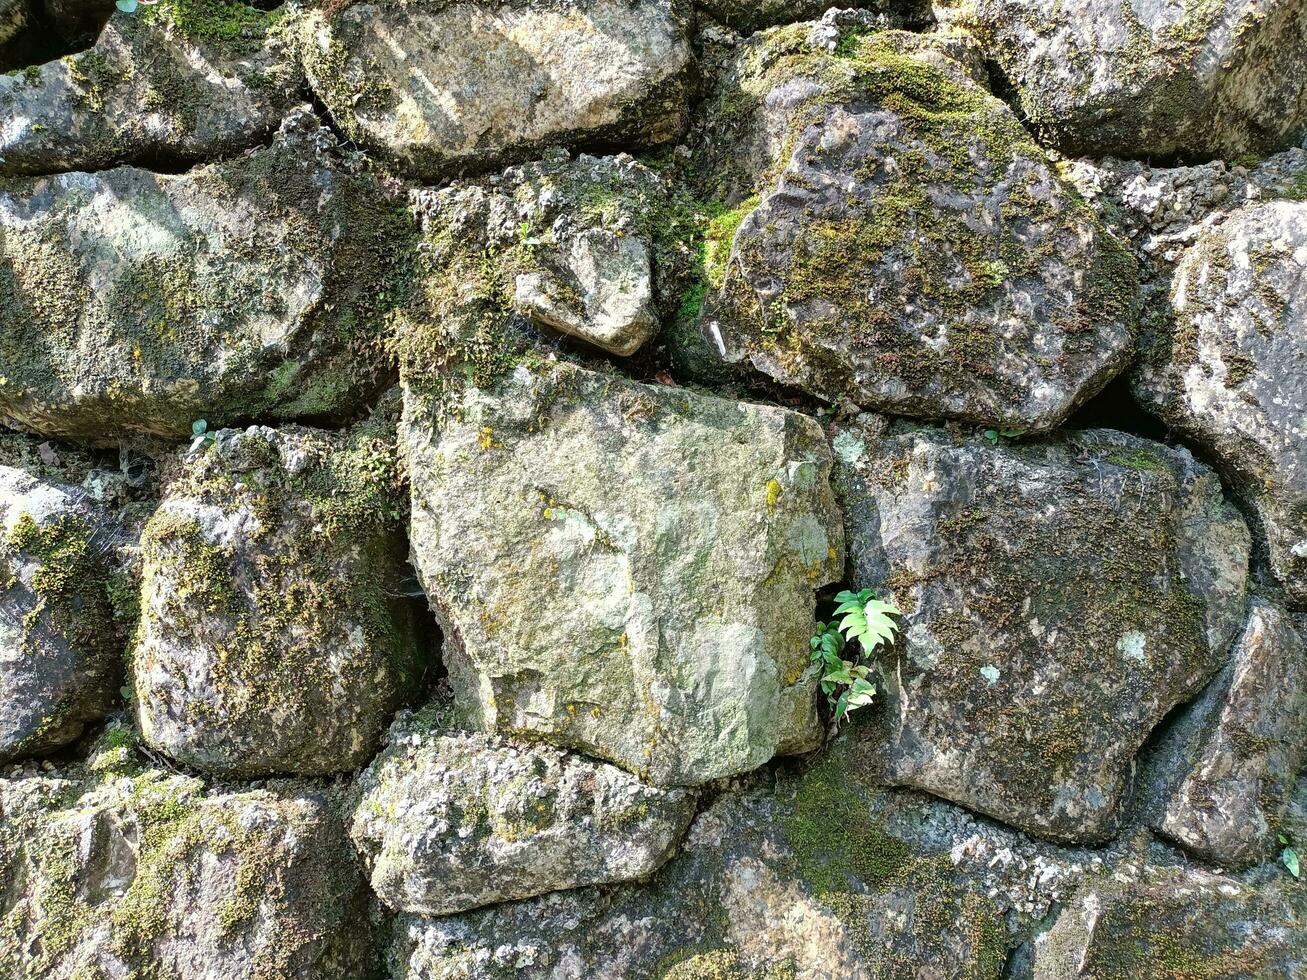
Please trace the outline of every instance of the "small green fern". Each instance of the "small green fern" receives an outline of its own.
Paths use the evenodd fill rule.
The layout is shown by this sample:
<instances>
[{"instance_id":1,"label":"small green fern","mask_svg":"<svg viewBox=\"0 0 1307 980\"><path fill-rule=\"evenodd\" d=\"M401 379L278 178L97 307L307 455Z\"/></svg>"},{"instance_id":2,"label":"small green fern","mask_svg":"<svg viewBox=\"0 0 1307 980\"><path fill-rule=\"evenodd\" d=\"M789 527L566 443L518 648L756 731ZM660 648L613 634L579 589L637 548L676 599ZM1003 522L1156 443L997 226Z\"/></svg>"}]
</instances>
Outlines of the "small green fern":
<instances>
[{"instance_id":1,"label":"small green fern","mask_svg":"<svg viewBox=\"0 0 1307 980\"><path fill-rule=\"evenodd\" d=\"M810 639L810 656L813 663L821 666L821 688L831 705L836 725L851 712L872 702L877 687L869 679L871 669L868 663L879 645L892 642L899 627L891 617L903 615L896 606L875 597L871 589L863 589L858 592L844 591L836 596L835 620L829 623L818 623L818 631ZM845 659L845 654L855 642L860 651L854 653L852 659Z\"/></svg>"}]
</instances>

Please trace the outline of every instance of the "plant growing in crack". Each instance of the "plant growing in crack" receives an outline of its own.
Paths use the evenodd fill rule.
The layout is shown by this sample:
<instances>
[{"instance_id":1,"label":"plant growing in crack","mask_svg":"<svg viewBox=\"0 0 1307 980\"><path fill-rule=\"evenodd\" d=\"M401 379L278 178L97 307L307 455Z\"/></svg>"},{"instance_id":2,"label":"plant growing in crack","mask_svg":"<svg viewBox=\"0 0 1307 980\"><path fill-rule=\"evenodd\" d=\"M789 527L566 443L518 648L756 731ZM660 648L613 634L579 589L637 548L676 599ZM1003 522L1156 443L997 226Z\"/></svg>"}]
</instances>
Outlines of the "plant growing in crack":
<instances>
[{"instance_id":1,"label":"plant growing in crack","mask_svg":"<svg viewBox=\"0 0 1307 980\"><path fill-rule=\"evenodd\" d=\"M836 596L837 607L832 622L818 624L817 632L810 638L810 659L821 671L821 688L831 706L836 727L851 712L872 703L877 688L870 678L872 657L881 645L892 642L899 627L892 617L902 617L901 611L891 603L876 598L872 590L865 588L857 592L846 590ZM854 652L850 660L845 658L850 651Z\"/></svg>"}]
</instances>

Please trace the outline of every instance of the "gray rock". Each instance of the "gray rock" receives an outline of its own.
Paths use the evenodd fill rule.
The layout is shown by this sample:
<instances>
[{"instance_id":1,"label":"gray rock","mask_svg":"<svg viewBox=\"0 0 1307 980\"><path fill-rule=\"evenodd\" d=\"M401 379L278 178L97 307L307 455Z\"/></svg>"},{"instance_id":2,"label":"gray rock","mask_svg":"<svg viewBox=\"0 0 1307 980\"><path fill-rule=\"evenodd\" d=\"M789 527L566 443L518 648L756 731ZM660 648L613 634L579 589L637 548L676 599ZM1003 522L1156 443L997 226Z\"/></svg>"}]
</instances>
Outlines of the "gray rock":
<instances>
[{"instance_id":1,"label":"gray rock","mask_svg":"<svg viewBox=\"0 0 1307 980\"><path fill-rule=\"evenodd\" d=\"M182 980L225 980L262 977L302 980L354 980L374 976L365 890L342 826L319 790L292 783L254 790L206 790L200 780L124 763L131 732L112 728L92 756L87 773L76 778L39 776L0 779L0 912L0 971L5 977L68 980L87 977L165 976Z\"/></svg>"},{"instance_id":2,"label":"gray rock","mask_svg":"<svg viewBox=\"0 0 1307 980\"><path fill-rule=\"evenodd\" d=\"M1212 473L1184 452L1115 432L1080 432L1058 441L992 446L980 441L956 443L938 430L904 431L884 437L853 426L836 436L837 489L846 508L852 582L889 596L905 612L903 642L884 659L887 777L968 806L1029 832L1061 841L1100 841L1112 833L1133 758L1150 731L1171 708L1193 696L1215 672L1244 615L1249 533Z\"/></svg>"},{"instance_id":3,"label":"gray rock","mask_svg":"<svg viewBox=\"0 0 1307 980\"><path fill-rule=\"evenodd\" d=\"M277 430L257 427L242 431L222 430L210 445L197 446L145 530L141 623L132 650L135 706L142 737L148 745L202 771L237 777L280 773L321 774L357 768L368 762L395 709L416 690L423 669L410 606L403 598L403 536L391 487L395 448L383 435L365 428L346 436L293 427Z\"/></svg>"},{"instance_id":4,"label":"gray rock","mask_svg":"<svg viewBox=\"0 0 1307 980\"><path fill-rule=\"evenodd\" d=\"M704 308L701 329L721 357L833 402L851 400L862 407L923 418L948 418L1031 431L1051 429L1127 364L1134 340L1135 262L1066 186L1006 105L969 79L964 65L942 66L937 48L912 35L847 31L833 52L809 49L788 27L757 36L741 48L735 71L718 91L720 121L709 132L727 132L735 118L744 170L761 176L761 199L745 203L724 272Z\"/></svg>"},{"instance_id":5,"label":"gray rock","mask_svg":"<svg viewBox=\"0 0 1307 980\"><path fill-rule=\"evenodd\" d=\"M775 755L810 750L819 742L812 677L806 673L815 589L838 578L843 560L843 530L827 481L831 457L815 421L790 411L701 396L679 388L650 386L547 361L534 369L523 364L491 387L447 390L444 399L410 386L406 392L404 431L413 487L412 548L415 564L446 634L445 659L456 696L482 729L535 736L621 764L657 785L696 784L757 767Z\"/></svg>"},{"instance_id":6,"label":"gray rock","mask_svg":"<svg viewBox=\"0 0 1307 980\"><path fill-rule=\"evenodd\" d=\"M417 232L371 176L347 171L330 136L310 113L296 113L269 148L171 177L133 168L0 182L0 408L0 419L21 430L112 445L131 432L187 438L193 421L203 417L216 427L232 419L336 418L355 411L378 388L387 368L378 350L386 318L409 278L408 257Z\"/></svg>"},{"instance_id":7,"label":"gray rock","mask_svg":"<svg viewBox=\"0 0 1307 980\"><path fill-rule=\"evenodd\" d=\"M1259 520L1268 546L1270 569L1293 603L1307 602L1307 442L1302 423L1307 394L1307 201L1269 201L1245 206L1201 234L1180 259L1170 283L1170 319L1160 318L1133 380L1138 398L1211 456Z\"/></svg>"},{"instance_id":8,"label":"gray rock","mask_svg":"<svg viewBox=\"0 0 1307 980\"><path fill-rule=\"evenodd\" d=\"M1273 605L1255 600L1228 666L1178 725L1173 738L1192 744L1194 751L1179 771L1155 825L1161 833L1213 864L1232 869L1264 860L1277 843L1275 836L1307 753L1307 649L1288 613Z\"/></svg>"},{"instance_id":9,"label":"gray rock","mask_svg":"<svg viewBox=\"0 0 1307 980\"><path fill-rule=\"evenodd\" d=\"M719 21L737 30L751 32L775 25L817 18L831 8L866 10L873 14L883 15L900 26L924 27L933 20L929 3L924 0L843 0L835 5L829 0L699 0L698 5Z\"/></svg>"},{"instance_id":10,"label":"gray rock","mask_svg":"<svg viewBox=\"0 0 1307 980\"><path fill-rule=\"evenodd\" d=\"M947 854L918 851L870 816L863 789L838 764L826 764L803 778L786 780L775 793L722 798L695 820L683 850L645 886L572 891L445 918L399 917L388 953L388 965L395 980L431 980L455 976L474 980L511 975L523 980L589 978L687 980L795 977L800 980L862 980L869 977L911 976L929 980L998 980L1006 951L1003 925L990 902L954 874Z\"/></svg>"},{"instance_id":11,"label":"gray rock","mask_svg":"<svg viewBox=\"0 0 1307 980\"><path fill-rule=\"evenodd\" d=\"M417 192L412 197L424 231L422 248L427 260L426 295L432 307L420 325L440 330L438 339L410 335L401 349L408 375L437 365L454 350L475 342L488 348L485 357L500 358L508 342L486 339L487 332L512 333L514 316L536 326L569 334L620 357L632 354L658 332L660 314L669 312L676 264L668 244L672 191L667 182L629 156L569 158L555 153L550 159L510 168L488 179Z\"/></svg>"},{"instance_id":12,"label":"gray rock","mask_svg":"<svg viewBox=\"0 0 1307 980\"><path fill-rule=\"evenodd\" d=\"M23 72L0 76L0 174L49 174L73 170L100 170L123 162L154 166L161 160L175 167L239 152L267 139L298 100L302 78L276 27L281 16L238 3L227 5L222 14L198 14L191 4L180 7L166 2L128 14L116 13L90 49ZM218 32L210 24L218 15L229 19Z\"/></svg>"},{"instance_id":13,"label":"gray rock","mask_svg":"<svg viewBox=\"0 0 1307 980\"><path fill-rule=\"evenodd\" d=\"M124 639L110 600L111 576L106 556L114 538L113 522L82 489L39 478L10 466L0 466L0 647L0 761L47 752L77 739L85 723L104 716L117 696Z\"/></svg>"},{"instance_id":14,"label":"gray rock","mask_svg":"<svg viewBox=\"0 0 1307 980\"><path fill-rule=\"evenodd\" d=\"M546 146L597 142L652 146L678 137L688 101L688 21L680 0L574 0L564 6L543 0L478 0L456 4L440 0L414 0L400 4L354 3L334 13L308 12L301 23L303 60L310 85L348 136L413 176L432 179L467 170L482 170L535 156Z\"/></svg>"},{"instance_id":15,"label":"gray rock","mask_svg":"<svg viewBox=\"0 0 1307 980\"><path fill-rule=\"evenodd\" d=\"M1039 132L1067 155L1140 157L1223 156L1273 151L1307 122L1307 90L1299 71L1307 52L1307 16L1296 0L1214 0L1210 2L1122 4L1109 0L1065 4L1051 0L943 0L935 5L940 16L973 29L1014 87L1022 113Z\"/></svg>"},{"instance_id":16,"label":"gray rock","mask_svg":"<svg viewBox=\"0 0 1307 980\"><path fill-rule=\"evenodd\" d=\"M559 267L555 270L517 274L515 285L514 306L523 316L563 332L584 339L607 351L623 356L633 354L656 332L658 324L652 308L652 275L650 255L644 241L596 228L571 237L558 252Z\"/></svg>"},{"instance_id":17,"label":"gray rock","mask_svg":"<svg viewBox=\"0 0 1307 980\"><path fill-rule=\"evenodd\" d=\"M1135 868L1087 884L1058 916L1050 929L1035 940L1029 971L1015 971L1017 980L1067 980L1078 977L1150 977L1173 976L1295 978L1307 968L1307 905L1302 888L1252 885L1191 868Z\"/></svg>"},{"instance_id":18,"label":"gray rock","mask_svg":"<svg viewBox=\"0 0 1307 980\"><path fill-rule=\"evenodd\" d=\"M1070 161L1061 169L1064 176L1091 202L1105 224L1130 242L1141 259L1151 259L1156 271L1165 275L1202 232L1225 219L1230 212L1251 201L1275 199L1300 199L1307 195L1307 149L1295 147L1250 165L1228 164L1219 160L1193 166L1157 167L1143 162L1115 159Z\"/></svg>"},{"instance_id":19,"label":"gray rock","mask_svg":"<svg viewBox=\"0 0 1307 980\"><path fill-rule=\"evenodd\" d=\"M371 872L372 890L394 911L441 915L560 890L647 877L668 859L694 814L696 793L681 789L657 790L618 768L541 744L458 731L421 716L397 722L390 733L390 744L360 777L361 800L355 811L352 836Z\"/></svg>"}]
</instances>

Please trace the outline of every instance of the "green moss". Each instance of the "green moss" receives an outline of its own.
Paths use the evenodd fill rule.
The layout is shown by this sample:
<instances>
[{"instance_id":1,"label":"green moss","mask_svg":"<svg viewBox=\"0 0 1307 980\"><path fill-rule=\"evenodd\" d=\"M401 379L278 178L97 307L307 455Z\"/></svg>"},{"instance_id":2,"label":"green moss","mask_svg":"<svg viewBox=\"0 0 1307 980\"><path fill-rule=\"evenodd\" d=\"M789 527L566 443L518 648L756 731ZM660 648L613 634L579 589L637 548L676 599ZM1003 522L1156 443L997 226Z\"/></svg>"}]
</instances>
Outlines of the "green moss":
<instances>
[{"instance_id":1,"label":"green moss","mask_svg":"<svg viewBox=\"0 0 1307 980\"><path fill-rule=\"evenodd\" d=\"M217 45L236 53L252 53L261 47L268 34L282 18L282 9L263 10L236 0L162 0L156 4L142 7L136 15L144 20L167 18L179 34L195 42Z\"/></svg>"},{"instance_id":2,"label":"green moss","mask_svg":"<svg viewBox=\"0 0 1307 980\"><path fill-rule=\"evenodd\" d=\"M726 271L736 231L747 216L754 211L760 202L760 198L754 195L735 208L720 212L708 221L703 240L703 268L708 284L719 290L724 283Z\"/></svg>"},{"instance_id":3,"label":"green moss","mask_svg":"<svg viewBox=\"0 0 1307 980\"><path fill-rule=\"evenodd\" d=\"M109 582L97 548L93 544L94 530L85 517L69 511L39 524L30 513L22 513L0 547L0 569L7 568L11 570L3 587L14 588L19 584L11 571L24 563L35 562L27 583L38 601L24 616L23 629L29 639L42 624L71 646L88 654L115 644L119 634L110 603Z\"/></svg>"},{"instance_id":4,"label":"green moss","mask_svg":"<svg viewBox=\"0 0 1307 980\"><path fill-rule=\"evenodd\" d=\"M802 876L818 898L853 891L861 884L877 889L897 879L910 864L911 850L905 842L889 834L872 818L869 804L844 760L832 753L821 763L806 773L796 785L792 813L782 823L781 830L793 850Z\"/></svg>"},{"instance_id":5,"label":"green moss","mask_svg":"<svg viewBox=\"0 0 1307 980\"><path fill-rule=\"evenodd\" d=\"M298 683L321 672L327 659L347 675L366 671L378 692L377 712L388 713L415 687L424 667L412 638L411 605L398 595L403 556L400 523L403 506L393 432L362 426L345 437L300 443L294 447L299 465L289 471L277 446L248 431L230 451L239 457L212 462L202 455L172 493L227 513L248 512L258 520L239 549L219 546L187 512L163 506L146 527L142 544L145 572L143 594L152 600L141 625L136 672L150 674L155 632L165 631L171 645L192 642L207 652L208 681L223 694L213 702L194 701L189 709L237 744L265 724L269 705L277 705L283 718L312 731L320 714L331 714L332 689L328 683ZM329 765L338 746L304 746L304 756L281 761L284 767Z\"/></svg>"}]
</instances>

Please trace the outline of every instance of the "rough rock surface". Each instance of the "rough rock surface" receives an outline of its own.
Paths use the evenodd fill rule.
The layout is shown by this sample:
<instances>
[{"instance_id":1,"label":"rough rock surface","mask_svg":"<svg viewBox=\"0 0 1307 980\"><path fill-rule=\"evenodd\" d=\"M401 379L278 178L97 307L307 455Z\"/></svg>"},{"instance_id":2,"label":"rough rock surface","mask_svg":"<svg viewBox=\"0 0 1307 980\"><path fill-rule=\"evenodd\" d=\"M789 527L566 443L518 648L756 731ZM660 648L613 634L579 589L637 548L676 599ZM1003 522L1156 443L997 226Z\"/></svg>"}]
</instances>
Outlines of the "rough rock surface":
<instances>
[{"instance_id":1,"label":"rough rock surface","mask_svg":"<svg viewBox=\"0 0 1307 980\"><path fill-rule=\"evenodd\" d=\"M724 361L745 362L777 381L805 389L829 401L851 400L864 407L924 418L953 418L1032 431L1052 428L1124 367L1134 340L1134 261L1066 187L1008 107L968 78L961 63L951 70L920 57L925 43L910 36L847 29L831 53L785 27L756 37L741 47L737 66L717 92L718 118L709 133L738 132L746 169L777 161L764 175L761 200L744 204L719 287L705 306L701 328Z\"/></svg>"},{"instance_id":2,"label":"rough rock surface","mask_svg":"<svg viewBox=\"0 0 1307 980\"><path fill-rule=\"evenodd\" d=\"M843 560L843 533L827 481L831 459L817 424L800 414L632 382L560 364L531 369L523 364L491 389L469 387L442 402L411 388L406 395L404 430L413 481L412 547L416 566L446 634L445 656L455 694L484 729L535 735L621 764L657 784L696 784L754 768L779 753L806 751L818 742L813 679L805 673L815 589L838 578Z\"/></svg>"},{"instance_id":3,"label":"rough rock surface","mask_svg":"<svg viewBox=\"0 0 1307 980\"><path fill-rule=\"evenodd\" d=\"M1168 271L1204 230L1224 220L1228 213L1251 201L1307 198L1307 148L1295 147L1252 164L1215 161L1192 166L1160 167L1137 161L1110 159L1069 161L1061 172L1094 206L1104 223L1130 241L1138 255L1152 260L1158 271Z\"/></svg>"},{"instance_id":4,"label":"rough rock surface","mask_svg":"<svg viewBox=\"0 0 1307 980\"><path fill-rule=\"evenodd\" d=\"M920 27L930 23L932 16L929 4L920 0L848 0L835 5L828 0L700 0L698 5L720 22L738 30L749 32L779 24L819 17L829 9L833 8L866 10L873 14L883 15L888 19Z\"/></svg>"},{"instance_id":5,"label":"rough rock surface","mask_svg":"<svg viewBox=\"0 0 1307 980\"><path fill-rule=\"evenodd\" d=\"M206 790L201 780L138 766L130 760L130 730L112 727L96 746L84 772L49 775L22 774L0 779L0 971L5 977L74 980L89 977L165 976L182 980L224 980L265 977L301 980L358 980L373 974L365 891L344 830L321 792L304 784L287 783L256 790Z\"/></svg>"},{"instance_id":6,"label":"rough rock surface","mask_svg":"<svg viewBox=\"0 0 1307 980\"><path fill-rule=\"evenodd\" d=\"M657 332L660 314L667 314L676 262L668 253L670 189L656 173L627 156L571 158L558 152L546 160L511 168L489 179L416 192L413 203L422 223L429 320L440 328L439 340L411 351L422 368L430 368L456 348L481 337L490 354L501 354L513 314L546 331L567 333L601 349L621 356L632 355Z\"/></svg>"},{"instance_id":7,"label":"rough rock surface","mask_svg":"<svg viewBox=\"0 0 1307 980\"><path fill-rule=\"evenodd\" d=\"M389 484L394 445L365 428L348 437L289 427L279 430L256 427L244 431L222 430L209 445L201 441L146 528L140 627L131 652L136 710L145 743L203 772L242 776L282 773L320 774L357 768L369 760L396 707L417 689L422 669L411 607L402 597L403 541Z\"/></svg>"},{"instance_id":8,"label":"rough rock surface","mask_svg":"<svg viewBox=\"0 0 1307 980\"><path fill-rule=\"evenodd\" d=\"M1307 601L1307 434L1302 417L1307 406L1307 201L1270 201L1247 205L1201 235L1178 262L1170 286L1171 321L1164 320L1134 378L1137 396L1171 425L1209 452L1239 492L1252 504L1267 541L1271 571L1295 603Z\"/></svg>"},{"instance_id":9,"label":"rough rock surface","mask_svg":"<svg viewBox=\"0 0 1307 980\"><path fill-rule=\"evenodd\" d=\"M414 176L428 179L529 158L546 146L598 142L653 146L676 138L684 125L690 56L685 5L676 0L578 0L562 5L542 0L478 0L453 4L444 0L396 0L349 4L333 14L311 13L303 25L303 58L310 85L348 136Z\"/></svg>"},{"instance_id":10,"label":"rough rock surface","mask_svg":"<svg viewBox=\"0 0 1307 980\"><path fill-rule=\"evenodd\" d=\"M1257 888L1195 868L1134 868L1086 885L1058 916L1050 929L1035 940L1030 961L1013 976L1035 980L1063 980L1070 977L1150 977L1173 976L1234 977L1297 977L1307 970L1307 891L1297 886Z\"/></svg>"},{"instance_id":11,"label":"rough rock surface","mask_svg":"<svg viewBox=\"0 0 1307 980\"><path fill-rule=\"evenodd\" d=\"M1249 546L1248 532L1237 512L1223 501L1216 477L1182 450L1107 431L1075 433L1062 440L995 446L980 440L958 443L938 430L907 431L878 438L873 431L851 427L836 435L837 485L846 508L852 578L888 595L906 614L903 644L885 661L888 778L943 796L1036 834L1060 840L1100 840L1111 834L1134 754L1169 709L1193 696L1217 670L1243 616Z\"/></svg>"},{"instance_id":12,"label":"rough rock surface","mask_svg":"<svg viewBox=\"0 0 1307 980\"><path fill-rule=\"evenodd\" d=\"M100 510L82 489L38 478L10 466L0 466L0 761L46 752L77 739L86 722L103 717L118 694L123 637L111 603L112 575L105 559L114 535L111 518Z\"/></svg>"},{"instance_id":13,"label":"rough rock surface","mask_svg":"<svg viewBox=\"0 0 1307 980\"><path fill-rule=\"evenodd\" d=\"M829 763L799 779L786 780L776 791L720 800L695 820L682 854L662 869L649 884L619 891L586 889L444 918L400 917L388 956L391 975L399 980L423 980L455 976L477 980L507 973L522 979L604 977L616 980L789 977L836 980L884 976L981 979L998 977L1004 958L1003 925L992 904L954 872L948 854L919 851L869 816L865 797L839 765Z\"/></svg>"},{"instance_id":14,"label":"rough rock surface","mask_svg":"<svg viewBox=\"0 0 1307 980\"><path fill-rule=\"evenodd\" d=\"M668 859L694 814L696 793L682 789L657 790L619 768L539 744L449 729L442 719L418 716L395 723L389 745L360 778L361 801L355 811L352 835L370 870L373 890L392 910L440 915L572 888L647 877Z\"/></svg>"},{"instance_id":15,"label":"rough rock surface","mask_svg":"<svg viewBox=\"0 0 1307 980\"><path fill-rule=\"evenodd\" d=\"M1307 84L1300 69L1307 56L1307 12L1295 0L1209 0L1199 3L1119 3L1109 0L1064 3L1046 0L940 0L937 11L975 31L1014 88L1024 117L1066 154L1135 157L1226 156L1273 151L1307 123Z\"/></svg>"},{"instance_id":16,"label":"rough rock surface","mask_svg":"<svg viewBox=\"0 0 1307 980\"><path fill-rule=\"evenodd\" d=\"M1159 755L1167 761L1171 784L1154 823L1160 832L1206 860L1226 869L1254 864L1270 855L1296 779L1307 756L1307 649L1291 617L1280 608L1256 599L1227 667L1176 727Z\"/></svg>"},{"instance_id":17,"label":"rough rock surface","mask_svg":"<svg viewBox=\"0 0 1307 980\"><path fill-rule=\"evenodd\" d=\"M224 4L219 0L165 0L131 14L116 14L89 50L24 71L0 76L0 174L48 174L73 170L99 170L122 162L154 167L161 161L173 167L238 152L267 139L298 100L302 78L276 29L280 16L238 3Z\"/></svg>"},{"instance_id":18,"label":"rough rock surface","mask_svg":"<svg viewBox=\"0 0 1307 980\"><path fill-rule=\"evenodd\" d=\"M129 167L0 183L0 398L0 419L24 431L112 444L131 431L185 438L199 417L216 426L255 415L270 419L334 417L357 410L361 398L374 393L385 372L376 350L411 239L408 218L388 201L373 178L343 170L329 135L308 112L290 118L271 148L171 177Z\"/></svg>"}]
</instances>

